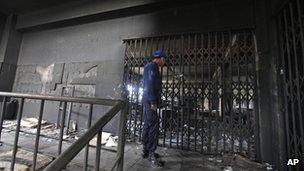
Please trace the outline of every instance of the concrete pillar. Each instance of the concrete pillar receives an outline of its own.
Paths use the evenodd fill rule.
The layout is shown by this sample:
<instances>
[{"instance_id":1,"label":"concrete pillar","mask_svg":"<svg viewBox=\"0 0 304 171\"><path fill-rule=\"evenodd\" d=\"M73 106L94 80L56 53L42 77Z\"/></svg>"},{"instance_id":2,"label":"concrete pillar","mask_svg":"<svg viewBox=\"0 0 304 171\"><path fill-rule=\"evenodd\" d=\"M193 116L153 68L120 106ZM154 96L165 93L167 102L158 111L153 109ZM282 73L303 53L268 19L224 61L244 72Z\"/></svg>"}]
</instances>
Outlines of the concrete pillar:
<instances>
[{"instance_id":1,"label":"concrete pillar","mask_svg":"<svg viewBox=\"0 0 304 171\"><path fill-rule=\"evenodd\" d=\"M284 125L282 113L279 106L279 101L278 76L277 72L278 70L277 61L279 57L278 50L278 45L276 29L276 19L274 15L271 1L256 0L255 9L256 32L258 55L257 65L258 79L258 106L259 110L258 114L259 122L258 124L259 128L259 137L258 135L259 147L258 160L269 163L275 166L276 169L282 170L285 162L285 142Z\"/></svg>"},{"instance_id":2,"label":"concrete pillar","mask_svg":"<svg viewBox=\"0 0 304 171\"><path fill-rule=\"evenodd\" d=\"M18 58L20 47L21 42L22 38L21 33L15 30L15 29L17 18L15 15L9 15L6 19L6 21L3 30L0 42L0 61L1 65L0 76L0 91L11 91L13 86Z\"/></svg>"}]
</instances>

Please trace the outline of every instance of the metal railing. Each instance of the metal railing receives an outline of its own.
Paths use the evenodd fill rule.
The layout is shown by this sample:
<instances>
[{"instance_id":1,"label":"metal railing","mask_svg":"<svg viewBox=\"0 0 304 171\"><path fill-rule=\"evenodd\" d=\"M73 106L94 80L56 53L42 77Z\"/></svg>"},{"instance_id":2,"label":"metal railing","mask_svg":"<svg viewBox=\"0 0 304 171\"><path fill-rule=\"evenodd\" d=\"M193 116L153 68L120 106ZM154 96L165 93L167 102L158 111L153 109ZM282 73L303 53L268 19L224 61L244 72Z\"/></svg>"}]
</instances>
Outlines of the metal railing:
<instances>
[{"instance_id":1,"label":"metal railing","mask_svg":"<svg viewBox=\"0 0 304 171\"><path fill-rule=\"evenodd\" d=\"M54 96L40 95L24 94L18 93L0 92L0 99L2 99L2 104L0 116L0 143L4 143L1 139L2 128L7 101L9 98L20 99L20 102L17 117L17 123L14 140L12 157L10 170L13 171L15 166L16 156L19 147L18 145L19 135L21 124L21 120L23 113L24 104L26 99L31 99L40 100L40 110L39 112L37 129L33 157L32 170L36 170L36 166L40 134L45 103L47 101L57 101L63 103L63 108L61 117L61 124L58 147L58 157L47 166L44 170L51 171L60 170L66 167L81 150L85 148L84 165L84 170L87 170L88 163L89 145L90 140L97 134L96 153L94 170L99 170L100 164L101 142L102 129L115 115L121 111L119 125L117 155L111 170L123 170L123 163L124 149L125 137L124 135L125 123L127 111L125 103L121 100L104 99L94 98L59 97ZM84 104L89 104L88 129L81 137L62 153L62 147L64 130L67 102L72 102ZM91 123L94 105L112 106L111 108L91 126Z\"/></svg>"}]
</instances>

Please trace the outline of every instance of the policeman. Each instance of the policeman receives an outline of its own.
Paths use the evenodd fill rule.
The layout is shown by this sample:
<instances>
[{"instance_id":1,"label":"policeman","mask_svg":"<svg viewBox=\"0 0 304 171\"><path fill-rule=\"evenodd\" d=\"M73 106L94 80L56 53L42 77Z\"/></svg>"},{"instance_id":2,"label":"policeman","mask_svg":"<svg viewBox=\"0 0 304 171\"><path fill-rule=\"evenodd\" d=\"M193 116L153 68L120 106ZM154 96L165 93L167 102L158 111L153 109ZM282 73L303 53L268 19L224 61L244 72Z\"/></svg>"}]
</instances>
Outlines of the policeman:
<instances>
[{"instance_id":1,"label":"policeman","mask_svg":"<svg viewBox=\"0 0 304 171\"><path fill-rule=\"evenodd\" d=\"M163 66L165 63L165 52L162 50L155 50L153 61L147 64L144 68L143 82L144 84L143 101L145 113L144 115L143 138L143 158L149 158L152 167L162 167L163 163L157 160L158 155L155 151L157 147L158 139L158 135L159 119L157 113L157 109L160 101L161 91L161 86L162 82L161 77L159 70L159 66Z\"/></svg>"}]
</instances>

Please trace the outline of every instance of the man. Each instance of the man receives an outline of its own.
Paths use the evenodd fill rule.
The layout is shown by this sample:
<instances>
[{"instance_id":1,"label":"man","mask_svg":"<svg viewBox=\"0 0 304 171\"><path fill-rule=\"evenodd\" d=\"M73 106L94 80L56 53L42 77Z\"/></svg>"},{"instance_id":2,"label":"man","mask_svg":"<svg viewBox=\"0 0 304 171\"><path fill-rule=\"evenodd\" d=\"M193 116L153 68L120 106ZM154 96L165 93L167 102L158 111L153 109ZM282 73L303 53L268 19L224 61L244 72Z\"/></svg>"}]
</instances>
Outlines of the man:
<instances>
[{"instance_id":1,"label":"man","mask_svg":"<svg viewBox=\"0 0 304 171\"><path fill-rule=\"evenodd\" d=\"M143 138L143 158L149 158L152 167L162 167L163 163L157 160L158 155L155 151L157 147L158 139L158 135L159 119L157 113L157 109L160 102L161 90L161 82L162 84L161 76L159 70L159 66L163 66L165 63L165 54L163 50L157 50L154 54L153 61L149 63L145 66L144 71L143 80L144 84L143 101L145 113L144 115Z\"/></svg>"}]
</instances>

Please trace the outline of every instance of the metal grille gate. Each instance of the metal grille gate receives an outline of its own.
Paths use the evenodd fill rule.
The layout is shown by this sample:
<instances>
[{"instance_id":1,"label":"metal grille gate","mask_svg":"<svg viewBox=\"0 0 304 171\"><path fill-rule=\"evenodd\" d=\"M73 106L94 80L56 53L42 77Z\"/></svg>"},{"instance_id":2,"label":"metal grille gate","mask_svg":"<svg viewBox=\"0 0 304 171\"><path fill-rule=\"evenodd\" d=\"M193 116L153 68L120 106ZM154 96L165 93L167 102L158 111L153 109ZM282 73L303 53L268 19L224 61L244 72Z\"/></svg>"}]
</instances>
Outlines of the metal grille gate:
<instances>
[{"instance_id":1,"label":"metal grille gate","mask_svg":"<svg viewBox=\"0 0 304 171\"><path fill-rule=\"evenodd\" d=\"M283 110L285 114L285 118L287 146L287 158L293 158L304 159L304 120L303 116L304 106L304 35L304 2L301 0L293 0L288 3L285 6L281 11L278 16L278 22L280 46L280 52L281 56L280 65L280 74L282 79L283 105Z\"/></svg>"},{"instance_id":2,"label":"metal grille gate","mask_svg":"<svg viewBox=\"0 0 304 171\"><path fill-rule=\"evenodd\" d=\"M202 153L215 154L226 152L238 152L254 159L255 149L255 111L256 81L255 58L256 53L254 35L252 30L245 30L198 33L192 33L124 40L126 45L125 56L125 71L124 82L128 92L129 106L129 112L127 126L128 137L133 141L137 140L140 141L143 122L143 107L141 102L143 87L142 78L144 65L150 61L154 50L159 49L164 49L168 55L165 67L161 67L162 83L162 99L159 111L160 125L160 130L159 145L183 149L198 151Z\"/></svg>"}]
</instances>

